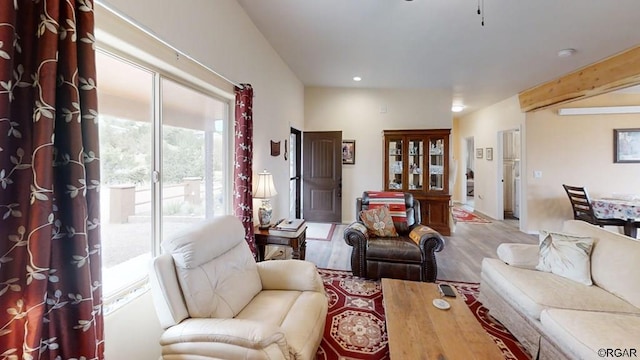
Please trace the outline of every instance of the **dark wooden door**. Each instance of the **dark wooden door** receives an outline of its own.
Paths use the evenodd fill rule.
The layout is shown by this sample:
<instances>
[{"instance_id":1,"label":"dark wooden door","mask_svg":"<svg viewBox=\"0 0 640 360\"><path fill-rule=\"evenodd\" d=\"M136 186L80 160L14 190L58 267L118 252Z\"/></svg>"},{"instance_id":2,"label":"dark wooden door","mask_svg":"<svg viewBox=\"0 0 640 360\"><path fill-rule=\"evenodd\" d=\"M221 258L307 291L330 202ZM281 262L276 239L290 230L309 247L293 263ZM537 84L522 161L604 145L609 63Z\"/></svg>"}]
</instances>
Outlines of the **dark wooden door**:
<instances>
[{"instance_id":1,"label":"dark wooden door","mask_svg":"<svg viewBox=\"0 0 640 360\"><path fill-rule=\"evenodd\" d=\"M340 223L342 219L341 199L342 163L341 147L342 135L340 131L332 132L303 132L303 139L303 216L307 221L320 222L333 222Z\"/></svg>"}]
</instances>

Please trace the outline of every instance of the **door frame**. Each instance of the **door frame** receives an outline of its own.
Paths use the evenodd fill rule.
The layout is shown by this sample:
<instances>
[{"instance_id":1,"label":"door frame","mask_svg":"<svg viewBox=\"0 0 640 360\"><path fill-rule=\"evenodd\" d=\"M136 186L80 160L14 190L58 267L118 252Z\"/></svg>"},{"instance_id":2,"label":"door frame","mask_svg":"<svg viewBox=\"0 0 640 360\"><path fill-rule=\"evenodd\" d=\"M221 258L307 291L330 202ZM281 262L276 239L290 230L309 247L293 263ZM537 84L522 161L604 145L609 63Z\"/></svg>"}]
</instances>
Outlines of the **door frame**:
<instances>
[{"instance_id":1,"label":"door frame","mask_svg":"<svg viewBox=\"0 0 640 360\"><path fill-rule=\"evenodd\" d=\"M294 214L289 214L297 219L301 218L302 204L302 195L301 191L302 177L302 131L291 127L290 129L289 146L294 148L294 154L289 154L290 158L289 160L290 168L291 170L291 162L295 159L295 167L294 169L295 173L292 177L290 172L290 187L291 185L291 181L295 181L294 199L290 199L290 201L294 201ZM295 143L291 141L291 135L295 135L296 137ZM289 149L285 149L285 151L289 151Z\"/></svg>"},{"instance_id":2,"label":"door frame","mask_svg":"<svg viewBox=\"0 0 640 360\"><path fill-rule=\"evenodd\" d=\"M504 139L505 133L512 130L505 130L497 132L497 140L496 153L494 156L494 160L496 163L496 181L497 179L496 188L496 215L495 213L496 220L504 220Z\"/></svg>"},{"instance_id":3,"label":"door frame","mask_svg":"<svg viewBox=\"0 0 640 360\"><path fill-rule=\"evenodd\" d=\"M497 156L493 159L497 161L497 178L496 208L498 220L504 220L504 150L504 138L506 133L519 131L520 133L519 153L520 152L519 170L521 181L521 189L518 195L519 199L514 199L514 201L518 201L520 208L520 217L517 221L521 224L523 204L522 203L523 198L522 191L522 164L523 150L522 131L521 127L499 131L497 134Z\"/></svg>"}]
</instances>

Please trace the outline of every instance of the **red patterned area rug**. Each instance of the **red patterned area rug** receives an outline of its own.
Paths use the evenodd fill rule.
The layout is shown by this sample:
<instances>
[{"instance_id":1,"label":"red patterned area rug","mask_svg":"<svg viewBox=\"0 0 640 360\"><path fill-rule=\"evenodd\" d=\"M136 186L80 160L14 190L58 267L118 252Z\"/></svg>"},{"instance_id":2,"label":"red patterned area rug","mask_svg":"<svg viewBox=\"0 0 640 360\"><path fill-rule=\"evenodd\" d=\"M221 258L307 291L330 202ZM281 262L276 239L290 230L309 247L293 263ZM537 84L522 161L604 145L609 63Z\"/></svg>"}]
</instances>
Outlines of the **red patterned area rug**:
<instances>
[{"instance_id":1,"label":"red patterned area rug","mask_svg":"<svg viewBox=\"0 0 640 360\"><path fill-rule=\"evenodd\" d=\"M386 332L384 311L382 303L382 292L380 282L366 280L352 276L350 272L344 271L319 269L320 274L323 280L329 302L329 306L323 338L317 353L317 360L377 359L389 359L387 336Z\"/></svg>"},{"instance_id":2,"label":"red patterned area rug","mask_svg":"<svg viewBox=\"0 0 640 360\"><path fill-rule=\"evenodd\" d=\"M316 360L340 360L363 359L370 360L389 359L388 344L382 300L382 292L380 282L353 277L349 271L343 271L319 269L320 274L323 280L329 301L329 308L323 338L316 356ZM501 350L505 359L511 360L530 359L526 352L515 338L498 322L487 314L488 312L477 299L480 285L472 283L446 282L456 287L476 318Z\"/></svg>"},{"instance_id":3,"label":"red patterned area rug","mask_svg":"<svg viewBox=\"0 0 640 360\"><path fill-rule=\"evenodd\" d=\"M480 217L468 211L458 207L452 207L452 211L455 222L473 223L478 224L487 224L492 222Z\"/></svg>"}]
</instances>

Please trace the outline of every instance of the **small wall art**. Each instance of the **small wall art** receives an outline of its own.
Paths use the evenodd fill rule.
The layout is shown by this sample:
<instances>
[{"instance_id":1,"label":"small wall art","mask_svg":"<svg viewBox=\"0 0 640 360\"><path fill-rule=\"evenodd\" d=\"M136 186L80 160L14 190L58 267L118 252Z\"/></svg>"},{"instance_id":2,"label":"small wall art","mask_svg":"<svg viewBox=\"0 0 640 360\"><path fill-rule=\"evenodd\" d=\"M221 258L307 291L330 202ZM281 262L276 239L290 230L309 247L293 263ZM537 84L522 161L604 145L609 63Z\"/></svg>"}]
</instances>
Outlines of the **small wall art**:
<instances>
[{"instance_id":1,"label":"small wall art","mask_svg":"<svg viewBox=\"0 0 640 360\"><path fill-rule=\"evenodd\" d=\"M280 141L276 142L272 140L270 141L271 147L271 156L279 156L280 154Z\"/></svg>"},{"instance_id":2,"label":"small wall art","mask_svg":"<svg viewBox=\"0 0 640 360\"><path fill-rule=\"evenodd\" d=\"M343 140L342 143L342 163L345 164L355 164L355 150L356 152L355 144L355 140Z\"/></svg>"},{"instance_id":3,"label":"small wall art","mask_svg":"<svg viewBox=\"0 0 640 360\"><path fill-rule=\"evenodd\" d=\"M489 147L490 148L486 148L486 160L491 161L493 160L493 148Z\"/></svg>"}]
</instances>

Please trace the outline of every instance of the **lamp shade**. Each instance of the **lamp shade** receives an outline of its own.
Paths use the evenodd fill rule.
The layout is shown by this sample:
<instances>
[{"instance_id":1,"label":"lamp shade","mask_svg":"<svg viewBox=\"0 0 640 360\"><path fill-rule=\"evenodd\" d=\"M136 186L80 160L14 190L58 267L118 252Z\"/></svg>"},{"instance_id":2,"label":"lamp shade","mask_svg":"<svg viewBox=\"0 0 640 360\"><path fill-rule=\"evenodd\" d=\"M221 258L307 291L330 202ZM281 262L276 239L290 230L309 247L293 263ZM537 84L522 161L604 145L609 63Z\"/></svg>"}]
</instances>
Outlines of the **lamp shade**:
<instances>
[{"instance_id":1,"label":"lamp shade","mask_svg":"<svg viewBox=\"0 0 640 360\"><path fill-rule=\"evenodd\" d=\"M264 199L274 197L272 196L278 195L274 185L273 178L272 174L271 174L265 170L258 174L258 180L256 188L253 194L254 198L260 198Z\"/></svg>"}]
</instances>

